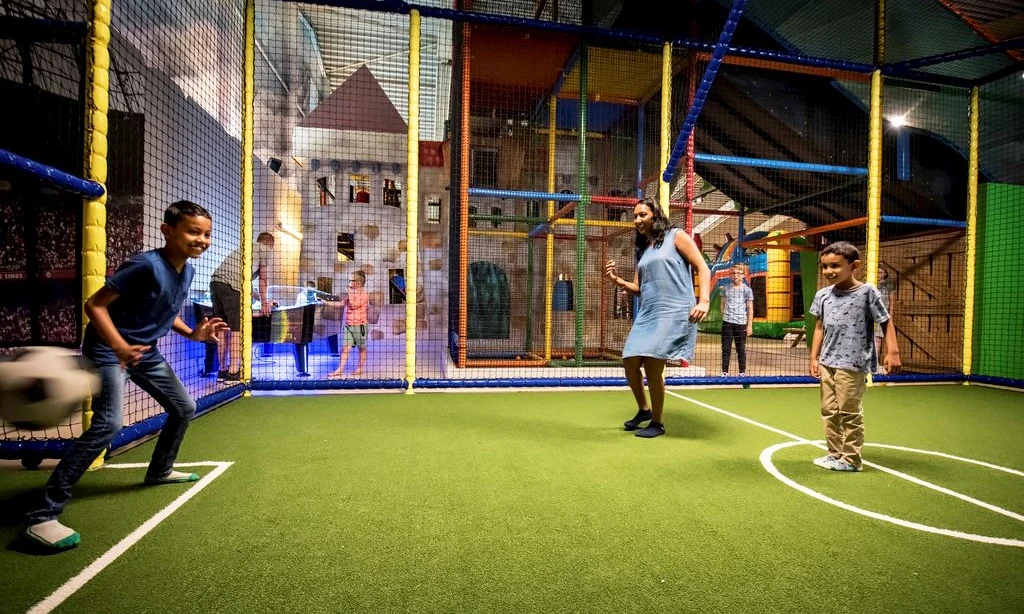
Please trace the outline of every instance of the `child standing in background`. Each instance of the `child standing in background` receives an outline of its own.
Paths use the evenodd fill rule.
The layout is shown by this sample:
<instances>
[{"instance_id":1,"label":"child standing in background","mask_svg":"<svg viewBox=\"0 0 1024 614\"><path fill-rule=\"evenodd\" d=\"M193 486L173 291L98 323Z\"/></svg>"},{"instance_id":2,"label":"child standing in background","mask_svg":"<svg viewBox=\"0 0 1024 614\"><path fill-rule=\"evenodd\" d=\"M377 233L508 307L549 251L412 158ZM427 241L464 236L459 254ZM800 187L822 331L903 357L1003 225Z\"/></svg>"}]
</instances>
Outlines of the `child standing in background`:
<instances>
[{"instance_id":1,"label":"child standing in background","mask_svg":"<svg viewBox=\"0 0 1024 614\"><path fill-rule=\"evenodd\" d=\"M359 355L358 367L352 374L358 376L364 373L367 354L368 312L369 297L365 288L366 276L363 271L358 270L352 273L347 295L344 300L345 310L344 320L345 324L344 344L340 359L338 368L329 375L329 379L337 379L344 376L344 369L352 346L357 347Z\"/></svg>"},{"instance_id":2,"label":"child standing in background","mask_svg":"<svg viewBox=\"0 0 1024 614\"><path fill-rule=\"evenodd\" d=\"M746 337L753 335L753 292L745 282L747 267L743 264L734 264L731 269L731 283L721 292L721 306L723 317L721 337L722 357L722 376L728 376L731 350L734 340L739 364L739 373L741 377L746 375L746 356L745 349Z\"/></svg>"}]
</instances>

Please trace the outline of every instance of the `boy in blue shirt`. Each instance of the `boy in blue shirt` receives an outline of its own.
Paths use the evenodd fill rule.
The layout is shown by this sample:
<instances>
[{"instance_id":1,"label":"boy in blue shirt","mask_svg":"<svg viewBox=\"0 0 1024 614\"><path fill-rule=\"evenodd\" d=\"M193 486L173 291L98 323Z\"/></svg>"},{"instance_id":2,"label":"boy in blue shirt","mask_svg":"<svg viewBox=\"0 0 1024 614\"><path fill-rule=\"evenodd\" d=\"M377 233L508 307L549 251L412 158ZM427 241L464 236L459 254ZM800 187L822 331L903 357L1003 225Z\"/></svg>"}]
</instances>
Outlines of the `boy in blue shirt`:
<instances>
[{"instance_id":1,"label":"boy in blue shirt","mask_svg":"<svg viewBox=\"0 0 1024 614\"><path fill-rule=\"evenodd\" d=\"M820 254L820 264L824 275L831 285L816 292L810 311L817 318L810 353L810 374L821 380L821 413L824 423L828 454L813 461L817 466L836 471L860 471L862 466L861 450L863 445L863 413L862 400L866 385L866 375L874 371L878 363L873 336L874 323L881 325L885 339L886 354L882 362L888 373L897 372L901 366L895 333L881 295L875 287L858 281L854 275L861 266L859 251L853 244L841 241L828 245Z\"/></svg>"},{"instance_id":2,"label":"boy in blue shirt","mask_svg":"<svg viewBox=\"0 0 1024 614\"><path fill-rule=\"evenodd\" d=\"M194 269L186 260L200 257L211 244L212 217L205 208L185 200L168 206L160 229L165 238L165 247L138 254L126 260L98 291L86 300L85 311L90 320L83 339L83 355L93 361L101 377L102 389L93 400L93 416L89 429L74 441L51 475L41 494L42 501L26 515L26 538L54 551L77 546L80 535L57 520L71 497L72 489L95 459L108 447L122 426L124 388L128 379L153 396L167 412L167 420L159 435L145 479L146 485L197 481L198 474L173 471L173 462L197 406L154 344L171 330L196 342L215 341L227 325L218 318L205 319L193 330L178 315L194 275Z\"/></svg>"},{"instance_id":3,"label":"boy in blue shirt","mask_svg":"<svg viewBox=\"0 0 1024 614\"><path fill-rule=\"evenodd\" d=\"M740 376L746 376L746 359L745 346L747 337L753 335L753 318L754 312L753 303L754 299L752 290L745 282L746 268L745 264L734 264L730 270L731 282L721 292L721 307L723 318L721 337L722 356L721 360L723 377L728 376L732 345L735 341Z\"/></svg>"}]
</instances>

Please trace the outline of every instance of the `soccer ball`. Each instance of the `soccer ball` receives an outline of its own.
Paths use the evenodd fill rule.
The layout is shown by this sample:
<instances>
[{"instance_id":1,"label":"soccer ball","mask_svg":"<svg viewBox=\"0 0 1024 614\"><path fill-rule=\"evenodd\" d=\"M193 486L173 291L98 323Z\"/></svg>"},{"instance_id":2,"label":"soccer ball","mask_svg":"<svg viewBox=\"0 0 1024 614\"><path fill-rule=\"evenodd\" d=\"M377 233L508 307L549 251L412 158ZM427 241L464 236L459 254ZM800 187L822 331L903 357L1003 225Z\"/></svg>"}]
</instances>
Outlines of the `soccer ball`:
<instances>
[{"instance_id":1,"label":"soccer ball","mask_svg":"<svg viewBox=\"0 0 1024 614\"><path fill-rule=\"evenodd\" d=\"M74 412L78 411L86 398L100 391L100 378L79 355L69 349L54 347L27 347L17 351L7 360L0 362L0 420L18 428L36 430L56 426L66 421Z\"/></svg>"}]
</instances>

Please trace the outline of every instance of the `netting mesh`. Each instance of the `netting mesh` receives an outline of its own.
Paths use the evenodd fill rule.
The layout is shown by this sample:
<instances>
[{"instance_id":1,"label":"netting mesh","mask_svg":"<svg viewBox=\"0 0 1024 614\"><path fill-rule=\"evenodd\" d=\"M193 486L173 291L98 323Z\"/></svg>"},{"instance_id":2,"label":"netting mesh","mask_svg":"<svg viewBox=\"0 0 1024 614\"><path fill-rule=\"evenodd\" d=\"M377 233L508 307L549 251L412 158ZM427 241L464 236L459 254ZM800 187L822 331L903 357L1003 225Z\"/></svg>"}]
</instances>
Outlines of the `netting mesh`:
<instances>
[{"instance_id":1,"label":"netting mesh","mask_svg":"<svg viewBox=\"0 0 1024 614\"><path fill-rule=\"evenodd\" d=\"M241 12L236 3L181 3L156 11L148 2L115 2L111 23L109 95L106 259L108 275L131 255L165 245L160 229L165 207L181 199L199 202L212 212L214 219L214 249L194 264L197 270L192 298L199 299L216 253L222 253L237 233L241 150L239 144L241 85ZM83 39L77 44L58 46L26 40L20 44L31 53L5 53L3 88L37 87L34 96L8 96L26 105L5 135L15 141L3 147L79 176L82 171L82 110L80 93L88 5L74 2L6 4L8 16L62 20L77 25ZM23 283L42 284L37 292L4 292L3 310L12 309L8 297L25 297L13 309L32 309L28 297L40 303L38 319L25 315L12 319L23 327L5 334L5 344L52 343L74 346L78 343L82 198L50 188L42 188L52 206L35 201L19 215L31 214L33 219L6 225L4 247L24 243L37 251L26 253L32 275ZM199 398L217 389L216 382L202 378L202 346L170 334L157 345L193 396ZM132 425L161 412L157 402L130 383L125 398L125 425ZM66 427L31 433L4 428L4 439L69 437L79 434L82 425L77 414ZM19 214L7 196L18 190L5 191L5 214L17 220ZM192 323L191 297L181 315ZM5 256L8 270L18 266ZM57 107L38 100L59 100ZM39 138L50 130L55 138ZM3 184L14 188L19 179Z\"/></svg>"},{"instance_id":2,"label":"netting mesh","mask_svg":"<svg viewBox=\"0 0 1024 614\"><path fill-rule=\"evenodd\" d=\"M967 160L969 144L969 92L959 88L914 85L894 80L884 88L883 184L882 221L880 231L879 286L889 298L905 370L918 373L956 373L962 368L966 261L966 232L964 226L967 198Z\"/></svg>"},{"instance_id":3,"label":"netting mesh","mask_svg":"<svg viewBox=\"0 0 1024 614\"><path fill-rule=\"evenodd\" d=\"M79 340L80 250L81 199L25 174L0 166L0 349L2 353L24 345L59 345L74 348ZM19 118L0 129L0 147L77 176L81 173L83 144L83 103L85 28L68 27L54 36L34 36L27 30L20 38L2 41L0 56L0 91L7 114ZM83 18L85 7L69 3L44 8L32 3L5 3L3 15L10 18L59 20L72 25ZM78 419L56 428L29 432L0 423L0 439L21 439L71 437L81 431Z\"/></svg>"},{"instance_id":4,"label":"netting mesh","mask_svg":"<svg viewBox=\"0 0 1024 614\"><path fill-rule=\"evenodd\" d=\"M549 378L559 383L621 375L621 351L638 302L603 275L604 262L615 260L619 277L634 278L632 207L637 198L660 198L663 104L669 111L668 144L678 136L710 56L679 46L671 54L671 97L662 100L663 47L623 31L657 31L633 7L573 2L473 2L473 13L618 28L601 35L424 18L420 30L417 268L409 260L410 15L263 0L257 3L254 46L253 253L252 381L270 387L342 379L355 386L402 385L414 361L416 379ZM712 271L711 309L690 364L671 367L669 377L716 376L724 370L721 297L734 263L745 263L754 300L754 334L746 346L746 376L798 376L806 373L809 298L825 283L817 272L817 251L828 242L848 239L867 253L870 85L865 73L749 58L741 53L726 56L693 131L693 147L668 186L670 218L693 236ZM1012 50L918 67L944 85L887 77L883 95L881 221L878 260L907 371L926 374L958 373L964 360L968 260L966 231L970 145L968 80L981 77L979 222L974 373L1024 378L1012 357L1021 313L1013 296L1019 236L1022 84ZM166 205L185 198L202 204L214 214L214 245L201 259L182 317L191 324L212 311L216 282L241 290L243 74L246 43L242 0L157 5L148 0L116 0L112 16L106 237L108 273L133 254L163 245L159 221ZM81 199L0 169L0 347L49 342L74 347L79 341ZM75 174L82 173L86 1L8 2L2 6L5 17L59 19L67 29L0 40L0 85L15 117L0 133L0 146ZM750 6L733 43L860 62L873 61L874 7L859 5L830 20L834 2L818 3L819 12L786 2ZM234 385L242 351L237 333L229 344L195 344L171 334L158 346L196 399ZM896 62L963 49L960 35L915 40L909 25L946 23L950 11L907 11L911 3L889 4L886 61ZM724 0L683 6L691 41L714 41L730 4ZM160 413L153 399L131 387L125 401L128 425ZM1 437L72 437L81 429L77 421L44 434L4 430ZM408 354L406 334L415 327L418 343ZM982 43L958 21L954 31ZM414 283L418 304L406 308Z\"/></svg>"},{"instance_id":5,"label":"netting mesh","mask_svg":"<svg viewBox=\"0 0 1024 614\"><path fill-rule=\"evenodd\" d=\"M130 154L111 161L108 180L107 269L113 272L128 256L165 245L160 226L166 206L180 200L194 201L211 211L213 222L212 246L201 258L191 261L197 272L180 317L195 326L197 312L193 305L201 301L218 258L238 244L241 159L241 119L242 79L239 69L243 48L241 3L234 2L185 2L158 9L141 0L127 0L115 3L112 15L111 73L112 105L123 111L124 142L135 145ZM205 377L203 344L194 343L172 333L161 340L157 346L193 397L200 398L218 389L218 383ZM159 414L162 410L151 396L129 383L125 399L126 425Z\"/></svg>"},{"instance_id":6,"label":"netting mesh","mask_svg":"<svg viewBox=\"0 0 1024 614\"><path fill-rule=\"evenodd\" d=\"M1018 348L1024 347L1024 333L1020 324L1024 318L1024 308L1018 297L1024 278L1019 247L1024 239L1024 144L1008 135L1007 126L1021 126L1024 121L1024 74L1018 72L980 88L979 115L980 165L978 256L977 274L979 282L975 296L974 357L972 372L984 375L1018 380L1024 378L1024 360Z\"/></svg>"}]
</instances>

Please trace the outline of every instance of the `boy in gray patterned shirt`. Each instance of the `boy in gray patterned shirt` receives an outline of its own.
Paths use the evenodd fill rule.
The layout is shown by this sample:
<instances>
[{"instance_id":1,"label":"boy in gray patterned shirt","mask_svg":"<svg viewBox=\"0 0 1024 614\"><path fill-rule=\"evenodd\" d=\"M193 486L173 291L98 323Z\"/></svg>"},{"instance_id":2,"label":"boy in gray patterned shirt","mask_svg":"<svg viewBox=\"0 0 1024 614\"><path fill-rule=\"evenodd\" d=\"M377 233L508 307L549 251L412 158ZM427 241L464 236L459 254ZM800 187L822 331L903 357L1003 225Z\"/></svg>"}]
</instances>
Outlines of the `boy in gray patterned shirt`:
<instances>
[{"instance_id":1,"label":"boy in gray patterned shirt","mask_svg":"<svg viewBox=\"0 0 1024 614\"><path fill-rule=\"evenodd\" d=\"M860 471L862 466L861 451L863 444L863 413L862 400L866 385L866 374L873 372L877 365L873 335L874 324L878 323L883 329L886 351L883 364L889 374L898 371L901 365L894 327L890 326L890 319L880 293L874 286L858 281L854 276L861 266L859 250L849 242L835 242L826 247L820 254L821 269L831 285L816 292L810 311L817 318L810 354L810 374L821 380L821 410L829 454L813 461L817 466L836 471Z\"/></svg>"}]
</instances>

